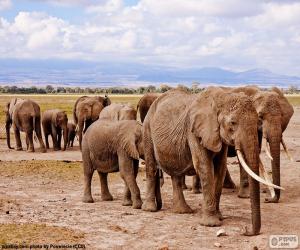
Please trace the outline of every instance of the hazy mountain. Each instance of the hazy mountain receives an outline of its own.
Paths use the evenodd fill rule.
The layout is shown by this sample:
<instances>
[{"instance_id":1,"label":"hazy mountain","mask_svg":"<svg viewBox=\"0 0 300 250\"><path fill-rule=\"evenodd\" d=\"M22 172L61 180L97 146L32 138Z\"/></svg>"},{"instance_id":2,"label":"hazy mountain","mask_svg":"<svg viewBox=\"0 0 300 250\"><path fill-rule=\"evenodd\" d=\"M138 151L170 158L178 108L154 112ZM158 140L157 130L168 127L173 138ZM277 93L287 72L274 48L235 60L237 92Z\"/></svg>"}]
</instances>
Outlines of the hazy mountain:
<instances>
[{"instance_id":1,"label":"hazy mountain","mask_svg":"<svg viewBox=\"0 0 300 250\"><path fill-rule=\"evenodd\" d=\"M0 85L26 85L30 86L35 85L44 85L48 84L76 86L97 86L101 87L118 86L131 86L131 87L151 84L158 85L162 83L167 83L171 85L183 84L190 85L194 82L198 82L203 86L215 84L230 85L255 84L262 86L274 86L287 87L291 85L300 86L300 77L292 76L280 75L264 69L254 69L241 72L237 72L211 67L182 69L184 68L176 68L138 64L134 63L101 63L85 61L59 60L17 60L13 59L7 60L2 59L0 62Z\"/></svg>"}]
</instances>

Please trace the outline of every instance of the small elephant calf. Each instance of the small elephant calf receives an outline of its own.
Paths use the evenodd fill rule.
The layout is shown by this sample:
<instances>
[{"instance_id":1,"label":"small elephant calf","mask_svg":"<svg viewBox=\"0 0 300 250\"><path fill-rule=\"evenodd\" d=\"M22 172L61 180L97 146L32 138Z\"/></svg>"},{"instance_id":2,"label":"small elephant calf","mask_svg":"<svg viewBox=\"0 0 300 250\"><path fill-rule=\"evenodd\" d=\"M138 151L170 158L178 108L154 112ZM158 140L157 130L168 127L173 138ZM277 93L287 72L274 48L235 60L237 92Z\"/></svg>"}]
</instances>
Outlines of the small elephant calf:
<instances>
[{"instance_id":1,"label":"small elephant calf","mask_svg":"<svg viewBox=\"0 0 300 250\"><path fill-rule=\"evenodd\" d=\"M94 122L87 130L83 139L82 146L82 153L84 176L84 191L83 202L94 202L91 193L91 182L94 171L97 170L100 178L101 188L101 197L103 201L114 200L108 189L107 178L108 173L119 171L125 183L125 187L123 205L128 206L132 205L133 208L140 209L142 204L139 187L137 186L136 179L138 172L139 158L142 158L144 154L142 134L142 125L138 122L134 120L112 121L107 119Z\"/></svg>"},{"instance_id":2,"label":"small elephant calf","mask_svg":"<svg viewBox=\"0 0 300 250\"><path fill-rule=\"evenodd\" d=\"M76 135L76 127L74 123L70 122L68 122L67 127L68 132L68 136L67 147L73 147L74 140Z\"/></svg>"}]
</instances>

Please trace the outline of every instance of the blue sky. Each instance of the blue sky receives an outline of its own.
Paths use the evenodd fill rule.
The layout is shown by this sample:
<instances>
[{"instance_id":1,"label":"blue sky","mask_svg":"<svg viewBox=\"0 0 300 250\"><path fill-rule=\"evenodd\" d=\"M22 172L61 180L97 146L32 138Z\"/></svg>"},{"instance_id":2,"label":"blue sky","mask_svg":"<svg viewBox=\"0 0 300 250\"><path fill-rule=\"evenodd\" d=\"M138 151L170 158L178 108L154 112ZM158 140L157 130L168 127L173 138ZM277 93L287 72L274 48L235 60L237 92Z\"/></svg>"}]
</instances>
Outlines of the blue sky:
<instances>
[{"instance_id":1,"label":"blue sky","mask_svg":"<svg viewBox=\"0 0 300 250\"><path fill-rule=\"evenodd\" d=\"M255 68L264 68L280 74L300 75L300 1L292 0L254 0L250 1L238 0L160 0L10 0L0 0L0 59L10 58L21 59L57 59L126 62L187 68L196 67L219 67L232 70L245 70Z\"/></svg>"}]
</instances>

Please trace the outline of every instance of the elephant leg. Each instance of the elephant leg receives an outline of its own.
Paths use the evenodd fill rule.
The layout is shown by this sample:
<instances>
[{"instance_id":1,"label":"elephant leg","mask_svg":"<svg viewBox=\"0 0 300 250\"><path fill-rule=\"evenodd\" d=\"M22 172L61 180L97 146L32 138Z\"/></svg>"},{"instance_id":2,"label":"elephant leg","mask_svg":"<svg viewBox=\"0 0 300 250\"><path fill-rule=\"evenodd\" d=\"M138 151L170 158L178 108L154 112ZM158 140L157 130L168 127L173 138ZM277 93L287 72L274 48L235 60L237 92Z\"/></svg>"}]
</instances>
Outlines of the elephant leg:
<instances>
[{"instance_id":1,"label":"elephant leg","mask_svg":"<svg viewBox=\"0 0 300 250\"><path fill-rule=\"evenodd\" d=\"M158 210L162 207L162 203L160 195L159 176L159 172L160 172L157 168L155 159L154 154L154 150L150 135L148 133L147 128L145 129L144 138L144 148L145 154L146 172L146 176L147 180L146 183L147 187L146 192L146 198L142 206L142 210L154 212Z\"/></svg>"},{"instance_id":2,"label":"elephant leg","mask_svg":"<svg viewBox=\"0 0 300 250\"><path fill-rule=\"evenodd\" d=\"M22 151L22 143L20 137L20 132L18 128L14 125L14 131L16 143L16 150L18 151Z\"/></svg>"},{"instance_id":3,"label":"elephant leg","mask_svg":"<svg viewBox=\"0 0 300 250\"><path fill-rule=\"evenodd\" d=\"M53 147L54 151L58 151L59 150L58 146L57 137L57 130L54 125L52 125L51 130L52 130L51 132L53 143Z\"/></svg>"},{"instance_id":4,"label":"elephant leg","mask_svg":"<svg viewBox=\"0 0 300 250\"><path fill-rule=\"evenodd\" d=\"M48 141L49 134L45 134L44 136L45 138L46 148L49 149L49 139Z\"/></svg>"},{"instance_id":5,"label":"elephant leg","mask_svg":"<svg viewBox=\"0 0 300 250\"><path fill-rule=\"evenodd\" d=\"M29 139L27 133L26 135L26 150L30 149L29 148Z\"/></svg>"},{"instance_id":6,"label":"elephant leg","mask_svg":"<svg viewBox=\"0 0 300 250\"><path fill-rule=\"evenodd\" d=\"M247 174L241 165L239 163L240 167L240 185L238 195L239 198L249 198L250 196L249 192L249 188L248 175Z\"/></svg>"},{"instance_id":7,"label":"elephant leg","mask_svg":"<svg viewBox=\"0 0 300 250\"><path fill-rule=\"evenodd\" d=\"M183 190L187 190L188 188L186 184L186 178L185 174L182 178L182 188Z\"/></svg>"},{"instance_id":8,"label":"elephant leg","mask_svg":"<svg viewBox=\"0 0 300 250\"><path fill-rule=\"evenodd\" d=\"M34 150L33 135L33 131L31 130L26 132L26 137L28 137L29 145L29 147L27 151L29 152L33 152L36 150Z\"/></svg>"},{"instance_id":9,"label":"elephant leg","mask_svg":"<svg viewBox=\"0 0 300 250\"><path fill-rule=\"evenodd\" d=\"M83 131L84 121L82 120L80 120L78 124L78 130L79 142L80 150L82 150L82 143Z\"/></svg>"},{"instance_id":10,"label":"elephant leg","mask_svg":"<svg viewBox=\"0 0 300 250\"><path fill-rule=\"evenodd\" d=\"M200 225L211 226L220 226L222 223L219 217L216 206L216 200L214 184L214 167L212 159L213 156L211 152L204 148L194 136L189 136L189 144L192 156L193 163L194 167L200 178L202 188L203 196L202 211L202 215L200 221Z\"/></svg>"},{"instance_id":11,"label":"elephant leg","mask_svg":"<svg viewBox=\"0 0 300 250\"><path fill-rule=\"evenodd\" d=\"M134 164L133 160L128 157L127 155L123 154L120 153L118 159L119 157L120 174L124 181L126 186L128 186L129 189L131 194L131 199L133 200L132 207L136 209L140 209L142 205L142 201L141 199L139 187L138 187L136 182L137 170L135 167L138 164Z\"/></svg>"},{"instance_id":12,"label":"elephant leg","mask_svg":"<svg viewBox=\"0 0 300 250\"><path fill-rule=\"evenodd\" d=\"M225 175L225 178L223 186L225 188L231 189L235 189L236 187L235 183L234 183L228 170L228 168Z\"/></svg>"},{"instance_id":13,"label":"elephant leg","mask_svg":"<svg viewBox=\"0 0 300 250\"><path fill-rule=\"evenodd\" d=\"M108 174L106 173L102 173L99 171L98 170L99 179L100 177L101 191L101 200L104 201L111 201L113 200L113 196L110 194L108 186L107 177Z\"/></svg>"},{"instance_id":14,"label":"elephant leg","mask_svg":"<svg viewBox=\"0 0 300 250\"><path fill-rule=\"evenodd\" d=\"M132 204L131 194L130 190L125 181L124 194L124 196L122 205L125 206L132 206L133 202Z\"/></svg>"},{"instance_id":15,"label":"elephant leg","mask_svg":"<svg viewBox=\"0 0 300 250\"><path fill-rule=\"evenodd\" d=\"M92 197L91 190L91 184L94 171L93 167L88 155L84 155L83 153L83 163L84 181L84 194L82 200L85 203L93 203L94 201Z\"/></svg>"},{"instance_id":16,"label":"elephant leg","mask_svg":"<svg viewBox=\"0 0 300 250\"><path fill-rule=\"evenodd\" d=\"M216 207L217 213L219 217L220 220L223 220L223 217L220 211L219 202L220 204L220 199L227 168L227 146L223 146L223 147L220 153L215 157L214 162L214 181L215 193Z\"/></svg>"},{"instance_id":17,"label":"elephant leg","mask_svg":"<svg viewBox=\"0 0 300 250\"><path fill-rule=\"evenodd\" d=\"M184 197L182 188L183 180L182 176L171 176L173 189L173 211L176 213L192 213L193 211L187 204Z\"/></svg>"},{"instance_id":18,"label":"elephant leg","mask_svg":"<svg viewBox=\"0 0 300 250\"><path fill-rule=\"evenodd\" d=\"M193 176L193 179L192 192L195 194L201 193L201 185L199 176L197 174Z\"/></svg>"},{"instance_id":19,"label":"elephant leg","mask_svg":"<svg viewBox=\"0 0 300 250\"><path fill-rule=\"evenodd\" d=\"M61 129L58 129L57 132L57 145L59 150L61 150L61 143L62 133Z\"/></svg>"},{"instance_id":20,"label":"elephant leg","mask_svg":"<svg viewBox=\"0 0 300 250\"><path fill-rule=\"evenodd\" d=\"M42 132L40 122L40 118L36 118L36 123L35 132L37 137L39 141L40 148L42 153L45 153L46 152L46 148L42 138Z\"/></svg>"}]
</instances>

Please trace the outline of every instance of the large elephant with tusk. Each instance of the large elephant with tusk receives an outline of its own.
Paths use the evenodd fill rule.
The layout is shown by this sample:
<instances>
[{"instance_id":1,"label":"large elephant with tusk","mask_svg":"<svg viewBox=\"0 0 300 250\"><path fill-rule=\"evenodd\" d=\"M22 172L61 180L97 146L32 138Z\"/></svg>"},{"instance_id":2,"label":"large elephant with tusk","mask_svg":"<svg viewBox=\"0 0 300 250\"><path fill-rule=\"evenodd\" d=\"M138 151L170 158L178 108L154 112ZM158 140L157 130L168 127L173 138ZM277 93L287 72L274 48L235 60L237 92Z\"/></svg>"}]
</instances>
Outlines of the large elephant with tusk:
<instances>
[{"instance_id":1,"label":"large elephant with tusk","mask_svg":"<svg viewBox=\"0 0 300 250\"><path fill-rule=\"evenodd\" d=\"M271 161L272 169L272 178L275 185L280 185L280 145L281 143L289 159L292 160L292 158L283 139L283 133L287 127L294 112L293 108L281 91L277 88L273 88L269 91L261 91L258 87L252 86L247 87L231 88L225 89L233 93L244 93L251 98L259 118L258 131L260 139L260 143L262 150L266 152L266 154ZM246 187L248 186L247 176L241 167L239 197L249 197ZM274 190L270 189L271 194L271 198L266 198L265 202L278 202L280 197L280 190L278 189ZM224 185L230 185L231 180L229 172L227 171ZM263 174L265 178L268 178L268 174L262 169Z\"/></svg>"},{"instance_id":2,"label":"large elephant with tusk","mask_svg":"<svg viewBox=\"0 0 300 250\"><path fill-rule=\"evenodd\" d=\"M281 188L259 177L259 145L257 129L258 117L252 101L249 97L241 93L229 93L219 88L211 87L198 94L191 94L181 90L171 90L158 97L152 104L144 121L143 129L147 184L146 199L141 209L147 211L158 211L162 206L159 181L159 168L171 176L173 188L173 210L178 213L188 213L192 211L185 201L182 189L182 180L184 175L199 175L202 183L203 197L201 224L207 226L220 226L222 218L219 205L226 169L228 145L234 146L245 170L252 177L249 177L252 217L252 231L246 231L244 235L258 235L261 226L259 181L276 188Z\"/></svg>"}]
</instances>

